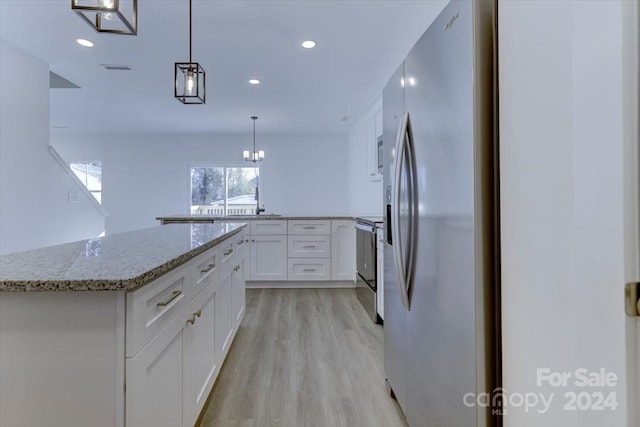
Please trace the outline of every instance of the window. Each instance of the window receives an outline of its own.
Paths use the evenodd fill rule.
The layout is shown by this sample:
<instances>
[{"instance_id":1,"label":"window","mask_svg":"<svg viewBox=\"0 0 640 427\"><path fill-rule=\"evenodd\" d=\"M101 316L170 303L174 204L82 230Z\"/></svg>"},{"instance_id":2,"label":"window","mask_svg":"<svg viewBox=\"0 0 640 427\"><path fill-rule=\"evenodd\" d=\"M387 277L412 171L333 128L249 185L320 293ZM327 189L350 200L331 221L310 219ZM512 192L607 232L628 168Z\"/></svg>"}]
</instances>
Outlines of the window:
<instances>
[{"instance_id":1,"label":"window","mask_svg":"<svg viewBox=\"0 0 640 427\"><path fill-rule=\"evenodd\" d=\"M191 214L205 214L217 216L230 215L255 215L257 203L256 198L257 194L256 190L259 186L259 167L191 167Z\"/></svg>"},{"instance_id":2,"label":"window","mask_svg":"<svg viewBox=\"0 0 640 427\"><path fill-rule=\"evenodd\" d=\"M70 167L77 177L92 194L99 203L101 203L101 162L97 161L98 162L78 162L70 163Z\"/></svg>"}]
</instances>

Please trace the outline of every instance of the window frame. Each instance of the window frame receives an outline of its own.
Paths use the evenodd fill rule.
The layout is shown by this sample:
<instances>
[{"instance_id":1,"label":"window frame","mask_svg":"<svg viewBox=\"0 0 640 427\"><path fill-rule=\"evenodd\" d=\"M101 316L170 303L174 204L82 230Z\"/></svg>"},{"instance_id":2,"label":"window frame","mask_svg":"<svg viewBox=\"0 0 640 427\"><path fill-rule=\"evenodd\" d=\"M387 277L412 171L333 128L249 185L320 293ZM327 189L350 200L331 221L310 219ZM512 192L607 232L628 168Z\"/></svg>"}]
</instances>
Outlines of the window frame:
<instances>
[{"instance_id":1,"label":"window frame","mask_svg":"<svg viewBox=\"0 0 640 427\"><path fill-rule=\"evenodd\" d=\"M187 166L187 208L190 215L191 213L192 201L191 196L192 192L191 183L191 170L194 168L224 168L224 203L223 216L229 216L227 204L228 198L228 188L227 169L232 168L257 168L259 177L258 184L258 192L259 190L262 205L263 186L264 188L263 177L264 168L263 164L247 164L248 162L241 163L239 162L197 162L190 162ZM209 216L213 214L205 214Z\"/></svg>"},{"instance_id":2,"label":"window frame","mask_svg":"<svg viewBox=\"0 0 640 427\"><path fill-rule=\"evenodd\" d=\"M69 169L75 178L77 178L82 184L87 191L91 194L98 204L102 205L103 185L102 187L103 175L103 160L77 160L69 161L68 164ZM93 190L89 189L88 184L88 166L92 163L100 163L100 190ZM73 169L72 165L82 164L85 168L84 172L85 174L85 178L84 182L78 177ZM100 196L100 198L95 197L97 192Z\"/></svg>"}]
</instances>

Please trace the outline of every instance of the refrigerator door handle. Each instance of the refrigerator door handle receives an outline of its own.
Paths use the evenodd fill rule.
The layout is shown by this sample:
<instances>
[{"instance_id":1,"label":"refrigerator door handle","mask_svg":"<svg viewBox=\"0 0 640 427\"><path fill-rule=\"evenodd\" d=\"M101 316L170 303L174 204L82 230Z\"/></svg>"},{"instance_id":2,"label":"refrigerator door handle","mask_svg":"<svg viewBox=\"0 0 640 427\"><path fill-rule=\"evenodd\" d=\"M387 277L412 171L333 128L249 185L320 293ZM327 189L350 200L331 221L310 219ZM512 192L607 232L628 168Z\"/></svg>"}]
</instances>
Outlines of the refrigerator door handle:
<instances>
[{"instance_id":1,"label":"refrigerator door handle","mask_svg":"<svg viewBox=\"0 0 640 427\"><path fill-rule=\"evenodd\" d=\"M398 276L399 288L402 298L402 302L406 309L409 310L409 299L408 294L409 286L407 273L412 270L407 268L407 261L404 256L403 249L404 242L402 241L400 222L400 198L401 192L400 183L404 169L408 164L412 171L414 169L410 164L406 162L407 147L409 120L409 113L405 113L398 130L395 147L394 170L394 180L391 215L391 223L392 233L394 240L393 249L394 259ZM411 221L407 225L410 229L408 235L412 240L412 226ZM413 186L412 181L408 179L407 183L409 187ZM409 252L410 257L413 251L410 249ZM409 248L414 245L410 242ZM409 203L413 203L412 199Z\"/></svg>"},{"instance_id":2,"label":"refrigerator door handle","mask_svg":"<svg viewBox=\"0 0 640 427\"><path fill-rule=\"evenodd\" d=\"M409 213L408 217L409 221L409 243L408 248L406 276L406 282L407 308L409 308L410 302L410 292L414 282L415 266L418 238L418 206L417 175L417 164L411 120L409 113L405 113L407 117L405 150L409 161L407 162L408 172Z\"/></svg>"}]
</instances>

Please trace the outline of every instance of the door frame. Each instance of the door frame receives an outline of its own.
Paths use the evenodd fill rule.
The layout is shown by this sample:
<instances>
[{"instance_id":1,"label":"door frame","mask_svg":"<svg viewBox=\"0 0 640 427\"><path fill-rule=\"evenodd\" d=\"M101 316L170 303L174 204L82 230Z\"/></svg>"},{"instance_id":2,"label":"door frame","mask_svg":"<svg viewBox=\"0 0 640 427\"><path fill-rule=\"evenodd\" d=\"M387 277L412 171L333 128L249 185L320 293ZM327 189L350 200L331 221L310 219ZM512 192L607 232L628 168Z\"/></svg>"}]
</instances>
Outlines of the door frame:
<instances>
[{"instance_id":1,"label":"door frame","mask_svg":"<svg viewBox=\"0 0 640 427\"><path fill-rule=\"evenodd\" d=\"M623 120L624 154L623 164L624 184L624 224L625 282L640 281L640 133L639 129L640 119L640 48L638 40L640 36L640 8L637 2L623 2L623 75ZM625 327L626 331L627 405L627 422L629 427L640 425L640 318L626 317Z\"/></svg>"}]
</instances>

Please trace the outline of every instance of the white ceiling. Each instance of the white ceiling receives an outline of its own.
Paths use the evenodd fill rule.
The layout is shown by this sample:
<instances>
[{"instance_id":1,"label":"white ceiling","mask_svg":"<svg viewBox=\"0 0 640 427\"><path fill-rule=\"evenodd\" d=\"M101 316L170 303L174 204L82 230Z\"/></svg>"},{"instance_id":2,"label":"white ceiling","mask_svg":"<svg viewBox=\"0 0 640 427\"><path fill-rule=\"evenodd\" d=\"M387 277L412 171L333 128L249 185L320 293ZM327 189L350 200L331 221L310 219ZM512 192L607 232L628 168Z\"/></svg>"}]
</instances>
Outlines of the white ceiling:
<instances>
[{"instance_id":1,"label":"white ceiling","mask_svg":"<svg viewBox=\"0 0 640 427\"><path fill-rule=\"evenodd\" d=\"M0 0L0 36L49 64L52 71L79 85L81 89L51 89L51 132L126 133L243 133L252 131L251 115L258 115L257 133L345 133L373 102L389 77L415 42L445 5L447 1L425 0L283 0L193 0L193 60L201 63L206 72L207 105L182 105L173 96L173 62L188 62L188 0L139 0L138 36L127 36L97 33L70 10L70 0ZM106 71L100 64L129 65L133 71ZM84 48L75 43L76 38L86 38L96 43L94 48ZM316 40L317 48L310 50L303 49L300 44L308 39ZM257 87L247 83L253 76L263 81Z\"/></svg>"}]
</instances>

